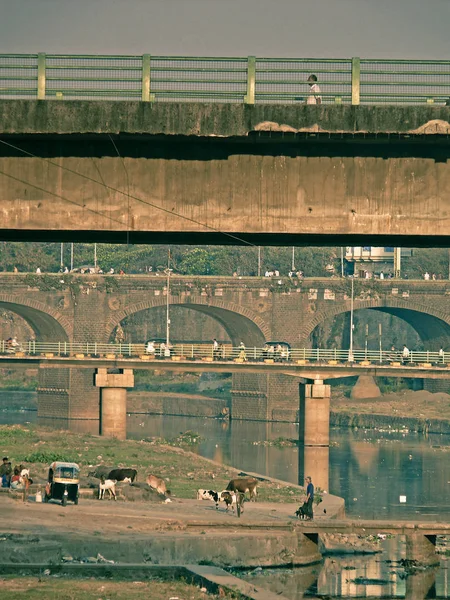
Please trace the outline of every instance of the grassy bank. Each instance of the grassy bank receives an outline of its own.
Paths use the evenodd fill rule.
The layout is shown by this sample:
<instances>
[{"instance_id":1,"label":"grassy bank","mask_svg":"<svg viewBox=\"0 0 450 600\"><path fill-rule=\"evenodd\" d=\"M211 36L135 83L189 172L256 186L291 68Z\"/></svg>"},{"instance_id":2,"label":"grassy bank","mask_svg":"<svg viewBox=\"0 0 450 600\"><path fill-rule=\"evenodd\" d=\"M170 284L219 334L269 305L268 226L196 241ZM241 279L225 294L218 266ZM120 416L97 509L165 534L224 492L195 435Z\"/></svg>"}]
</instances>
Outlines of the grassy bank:
<instances>
[{"instance_id":1,"label":"grassy bank","mask_svg":"<svg viewBox=\"0 0 450 600\"><path fill-rule=\"evenodd\" d=\"M140 581L124 582L101 579L73 579L45 577L8 577L2 579L1 586L3 594L10 600L22 600L26 598L30 600L54 599L63 600L101 600L105 599L112 600L137 600L143 598L151 598L151 600L167 600L171 598L177 598L185 600L208 600L221 597L225 599L234 597L222 590L220 595L212 595L201 591L199 587L180 581L171 582L151 581Z\"/></svg>"},{"instance_id":2,"label":"grassy bank","mask_svg":"<svg viewBox=\"0 0 450 600\"><path fill-rule=\"evenodd\" d=\"M128 440L122 441L64 431L58 431L32 426L0 426L0 452L2 456L8 456L13 464L25 463L30 466L32 475L36 477L44 477L49 464L55 460L75 462L81 466L81 476L86 476L92 465L100 464L132 467L138 469L138 480L143 482L149 472L167 479L167 487L171 489L173 495L180 498L195 498L197 488L221 490L225 488L229 480L239 472L230 467L222 466L201 457L194 452L201 436L194 432L186 432L174 439L168 440L154 438L138 441ZM282 486L269 482L263 482L258 489L258 497L262 500L273 502L294 501L299 495L298 489L288 485Z\"/></svg>"}]
</instances>

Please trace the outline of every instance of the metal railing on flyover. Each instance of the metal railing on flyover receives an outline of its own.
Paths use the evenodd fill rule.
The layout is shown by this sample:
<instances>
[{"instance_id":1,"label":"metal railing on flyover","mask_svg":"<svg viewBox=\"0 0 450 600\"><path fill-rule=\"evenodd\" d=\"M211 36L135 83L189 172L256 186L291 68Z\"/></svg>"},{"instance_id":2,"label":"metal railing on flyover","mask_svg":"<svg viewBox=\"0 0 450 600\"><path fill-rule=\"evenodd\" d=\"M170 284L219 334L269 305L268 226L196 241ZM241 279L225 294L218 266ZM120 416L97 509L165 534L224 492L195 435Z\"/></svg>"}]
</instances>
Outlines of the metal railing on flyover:
<instances>
[{"instance_id":1,"label":"metal railing on flyover","mask_svg":"<svg viewBox=\"0 0 450 600\"><path fill-rule=\"evenodd\" d=\"M0 98L55 100L117 100L155 102L179 102L264 103L304 103L309 95L308 76L313 74L317 77L323 104L334 104L445 104L450 97L450 60L406 60L343 58L196 57L139 55L130 56L114 55L70 55L38 53L34 54L0 54Z\"/></svg>"},{"instance_id":2,"label":"metal railing on flyover","mask_svg":"<svg viewBox=\"0 0 450 600\"><path fill-rule=\"evenodd\" d=\"M410 351L408 356L403 356L402 351L364 350L354 349L352 355L348 349L304 348L289 348L285 347L271 351L266 348L254 347L241 348L227 344L220 345L216 350L212 344L170 344L168 349L165 344L151 347L144 343L106 343L88 342L84 343L62 342L43 342L33 341L23 342L0 341L0 357L36 357L49 358L58 357L126 359L130 358L146 360L174 360L238 361L280 363L318 362L332 364L354 363L387 364L394 366L434 366L450 368L450 352L438 351Z\"/></svg>"}]
</instances>

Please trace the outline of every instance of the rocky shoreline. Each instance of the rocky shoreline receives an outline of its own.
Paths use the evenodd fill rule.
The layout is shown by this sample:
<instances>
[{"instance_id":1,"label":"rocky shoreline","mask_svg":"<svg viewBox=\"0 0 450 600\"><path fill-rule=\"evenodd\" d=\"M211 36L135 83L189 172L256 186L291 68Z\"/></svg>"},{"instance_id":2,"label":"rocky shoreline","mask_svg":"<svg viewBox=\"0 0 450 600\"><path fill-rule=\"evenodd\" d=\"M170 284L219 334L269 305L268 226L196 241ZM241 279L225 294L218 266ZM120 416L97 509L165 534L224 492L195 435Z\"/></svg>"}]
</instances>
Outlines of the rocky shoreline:
<instances>
[{"instance_id":1,"label":"rocky shoreline","mask_svg":"<svg viewBox=\"0 0 450 600\"><path fill-rule=\"evenodd\" d=\"M432 433L450 435L450 420L433 418L429 419L417 417L405 417L397 415L368 414L345 411L336 412L332 411L330 414L330 426L334 427L349 428L374 429L386 431L396 431L404 433L411 432L423 433L425 434Z\"/></svg>"}]
</instances>

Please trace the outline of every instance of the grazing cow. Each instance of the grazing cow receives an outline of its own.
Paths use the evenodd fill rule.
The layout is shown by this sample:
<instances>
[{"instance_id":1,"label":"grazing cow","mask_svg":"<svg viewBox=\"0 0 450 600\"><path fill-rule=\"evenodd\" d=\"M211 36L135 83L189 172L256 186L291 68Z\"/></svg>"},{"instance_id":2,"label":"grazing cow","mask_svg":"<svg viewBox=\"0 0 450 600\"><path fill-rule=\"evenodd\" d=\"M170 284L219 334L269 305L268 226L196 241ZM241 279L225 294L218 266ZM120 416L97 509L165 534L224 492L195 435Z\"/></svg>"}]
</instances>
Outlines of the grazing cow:
<instances>
[{"instance_id":1,"label":"grazing cow","mask_svg":"<svg viewBox=\"0 0 450 600\"><path fill-rule=\"evenodd\" d=\"M133 482L137 479L137 473L136 469L126 468L117 468L110 471L106 479L115 480L119 482L123 481L128 478Z\"/></svg>"},{"instance_id":2,"label":"grazing cow","mask_svg":"<svg viewBox=\"0 0 450 600\"><path fill-rule=\"evenodd\" d=\"M237 493L225 490L218 493L219 502L224 502L226 506L226 511L228 512L230 505L234 514L235 510L235 509L237 502L236 494Z\"/></svg>"},{"instance_id":3,"label":"grazing cow","mask_svg":"<svg viewBox=\"0 0 450 600\"><path fill-rule=\"evenodd\" d=\"M234 512L239 500L239 512L243 512L243 494L232 492L234 491L224 490L219 492L212 490L197 489L197 500L209 500L215 503L216 507L216 510L218 510L220 502L224 502L226 506L226 510L228 511L230 506Z\"/></svg>"},{"instance_id":4,"label":"grazing cow","mask_svg":"<svg viewBox=\"0 0 450 600\"><path fill-rule=\"evenodd\" d=\"M257 494L256 489L258 482L257 478L249 477L241 478L232 479L229 483L226 489L229 491L240 492L244 494L249 491L250 500L255 499Z\"/></svg>"},{"instance_id":5,"label":"grazing cow","mask_svg":"<svg viewBox=\"0 0 450 600\"><path fill-rule=\"evenodd\" d=\"M115 467L111 466L101 465L99 465L95 467L94 466L94 470L88 473L88 477L93 477L99 479L101 479L101 477L107 478L109 474Z\"/></svg>"},{"instance_id":6,"label":"grazing cow","mask_svg":"<svg viewBox=\"0 0 450 600\"><path fill-rule=\"evenodd\" d=\"M216 509L218 506L219 499L218 494L219 493L213 490L212 490L198 489L197 492L197 499L200 500L208 500L212 501L216 503Z\"/></svg>"},{"instance_id":7,"label":"grazing cow","mask_svg":"<svg viewBox=\"0 0 450 600\"><path fill-rule=\"evenodd\" d=\"M105 491L109 491L109 498L113 497L115 501L116 499L116 493L115 486L117 482L116 480L107 479L105 480L102 476L99 486L99 500L100 500L104 499Z\"/></svg>"},{"instance_id":8,"label":"grazing cow","mask_svg":"<svg viewBox=\"0 0 450 600\"><path fill-rule=\"evenodd\" d=\"M165 481L163 479L151 474L147 476L146 483L159 494L166 496L166 495L170 495L170 490L167 490Z\"/></svg>"}]
</instances>

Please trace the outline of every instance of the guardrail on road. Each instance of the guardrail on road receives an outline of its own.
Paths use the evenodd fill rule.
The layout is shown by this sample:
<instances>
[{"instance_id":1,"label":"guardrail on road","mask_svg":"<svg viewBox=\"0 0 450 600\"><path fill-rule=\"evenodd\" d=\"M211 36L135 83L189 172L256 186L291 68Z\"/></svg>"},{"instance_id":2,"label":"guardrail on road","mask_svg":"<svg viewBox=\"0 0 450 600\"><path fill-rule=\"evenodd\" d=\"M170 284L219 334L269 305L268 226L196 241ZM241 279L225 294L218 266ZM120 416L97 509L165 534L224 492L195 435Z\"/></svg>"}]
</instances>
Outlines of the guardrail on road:
<instances>
[{"instance_id":1,"label":"guardrail on road","mask_svg":"<svg viewBox=\"0 0 450 600\"><path fill-rule=\"evenodd\" d=\"M152 102L181 102L262 103L271 104L304 103L309 94L308 75L315 74L318 80L322 102L326 104L395 104L410 105L427 103L444 105L450 98L450 60L408 60L344 58L290 58L154 56L149 54L129 56L113 55L71 55L38 53L34 54L0 54L0 98L51 100L118 100Z\"/></svg>"}]
</instances>

